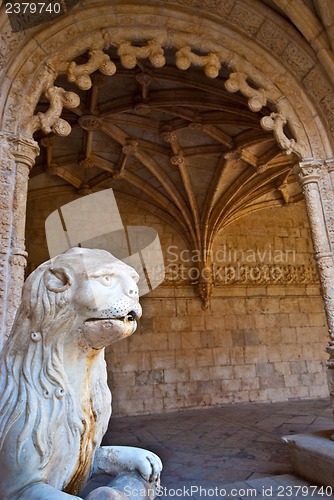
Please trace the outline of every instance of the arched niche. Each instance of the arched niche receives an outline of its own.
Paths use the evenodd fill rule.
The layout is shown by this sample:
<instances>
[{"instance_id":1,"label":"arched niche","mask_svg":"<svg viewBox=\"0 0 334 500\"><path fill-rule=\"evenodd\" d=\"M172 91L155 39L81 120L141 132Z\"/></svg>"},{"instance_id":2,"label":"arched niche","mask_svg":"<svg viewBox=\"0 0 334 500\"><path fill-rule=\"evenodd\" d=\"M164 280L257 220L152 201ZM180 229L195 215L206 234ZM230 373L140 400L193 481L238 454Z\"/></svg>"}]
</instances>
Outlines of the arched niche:
<instances>
[{"instance_id":1,"label":"arched niche","mask_svg":"<svg viewBox=\"0 0 334 500\"><path fill-rule=\"evenodd\" d=\"M24 264L24 218L26 185L29 169L33 164L37 149L32 133L41 128L46 135L51 132L61 135L70 134L70 127L61 117L63 107L74 108L80 101L74 92L69 92L55 85L57 77L64 74L82 90L89 89L91 74L98 70L111 76L115 70L107 52L110 47L115 47L124 68L131 68L142 59L149 59L154 67L163 68L167 51L170 63L183 72L193 65L202 69L208 78L216 78L231 93L239 93L248 99L249 110L256 112L266 105L271 112L260 121L263 128L272 131L280 147L289 154L295 154L302 162L299 171L305 191L317 257L323 285L330 330L334 333L334 320L331 313L334 299L332 252L333 242L328 230L329 215L332 205L329 193L332 150L332 139L315 103L295 76L293 70L273 51L269 50L245 29L245 13L255 14L249 2L243 2L244 12L241 16L229 16L228 8L220 18L214 11L197 13L183 6L154 4L138 5L114 2L92 4L85 3L80 9L74 9L63 19L36 30L12 56L7 66L3 84L3 109L1 121L3 148L9 152L9 160L16 165L16 177L12 184L16 210L12 222L16 236L15 251L19 262L12 261L10 246L7 251L7 269L15 284L16 296L22 282L22 268ZM42 95L49 108L43 113L35 114L35 109ZM312 59L309 49L295 34L294 43ZM282 20L271 12L270 22L282 31ZM74 61L83 54L88 54L86 62L78 64ZM287 38L291 39L291 27L287 25ZM261 12L268 14L269 10L261 7ZM327 192L327 202L322 201Z\"/></svg>"}]
</instances>

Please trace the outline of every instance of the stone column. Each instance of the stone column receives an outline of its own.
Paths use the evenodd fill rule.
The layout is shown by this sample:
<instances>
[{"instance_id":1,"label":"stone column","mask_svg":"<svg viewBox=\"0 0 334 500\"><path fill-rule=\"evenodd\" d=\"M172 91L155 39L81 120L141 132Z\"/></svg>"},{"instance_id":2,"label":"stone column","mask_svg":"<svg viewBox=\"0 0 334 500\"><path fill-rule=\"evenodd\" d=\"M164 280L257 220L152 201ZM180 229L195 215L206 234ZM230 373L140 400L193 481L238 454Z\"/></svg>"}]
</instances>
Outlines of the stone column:
<instances>
[{"instance_id":1,"label":"stone column","mask_svg":"<svg viewBox=\"0 0 334 500\"><path fill-rule=\"evenodd\" d=\"M25 234L26 206L29 174L39 150L37 143L32 140L0 133L0 304L1 326L0 348L12 325L15 313L20 301L22 285L24 278L24 269L26 265Z\"/></svg>"},{"instance_id":2,"label":"stone column","mask_svg":"<svg viewBox=\"0 0 334 500\"><path fill-rule=\"evenodd\" d=\"M327 161L310 160L300 163L296 170L304 194L312 235L316 261L318 266L329 330L329 343L326 349L330 357L327 363L328 369L327 375L333 411L334 411L334 258L333 254L334 240L334 204L333 189L331 185L330 172L329 166Z\"/></svg>"}]
</instances>

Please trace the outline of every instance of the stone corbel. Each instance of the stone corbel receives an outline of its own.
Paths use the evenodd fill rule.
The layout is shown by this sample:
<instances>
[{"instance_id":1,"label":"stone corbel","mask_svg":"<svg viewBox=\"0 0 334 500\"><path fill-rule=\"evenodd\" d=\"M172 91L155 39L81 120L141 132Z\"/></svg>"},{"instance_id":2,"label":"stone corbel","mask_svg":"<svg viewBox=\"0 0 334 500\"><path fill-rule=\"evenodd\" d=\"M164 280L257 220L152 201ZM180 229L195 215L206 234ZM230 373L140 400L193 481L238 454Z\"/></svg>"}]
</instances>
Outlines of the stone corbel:
<instances>
[{"instance_id":1,"label":"stone corbel","mask_svg":"<svg viewBox=\"0 0 334 500\"><path fill-rule=\"evenodd\" d=\"M267 98L265 89L255 89L248 85L247 80L247 74L240 72L234 72L230 74L228 79L225 83L225 87L228 92L233 93L240 91L244 96L248 97L248 105L251 111L256 112L260 111L267 103Z\"/></svg>"},{"instance_id":2,"label":"stone corbel","mask_svg":"<svg viewBox=\"0 0 334 500\"><path fill-rule=\"evenodd\" d=\"M212 277L212 275L209 276L201 278L200 279L197 285L197 289L202 301L202 309L204 310L208 309L214 289L214 283ZM211 272L211 268L207 268L210 269Z\"/></svg>"},{"instance_id":3,"label":"stone corbel","mask_svg":"<svg viewBox=\"0 0 334 500\"><path fill-rule=\"evenodd\" d=\"M221 68L221 61L217 54L210 52L209 54L202 56L193 53L190 46L186 46L181 48L177 51L175 55L176 61L176 65L179 69L183 70L187 70L193 64L197 66L203 67L206 76L210 78L216 78L218 75Z\"/></svg>"},{"instance_id":4,"label":"stone corbel","mask_svg":"<svg viewBox=\"0 0 334 500\"><path fill-rule=\"evenodd\" d=\"M120 57L120 61L123 67L127 69L133 69L137 63L137 59L144 59L148 58L154 68L160 68L164 66L166 62L164 55L164 51L160 44L155 40L149 40L146 45L141 47L133 46L130 41L123 41L118 47L117 53Z\"/></svg>"}]
</instances>

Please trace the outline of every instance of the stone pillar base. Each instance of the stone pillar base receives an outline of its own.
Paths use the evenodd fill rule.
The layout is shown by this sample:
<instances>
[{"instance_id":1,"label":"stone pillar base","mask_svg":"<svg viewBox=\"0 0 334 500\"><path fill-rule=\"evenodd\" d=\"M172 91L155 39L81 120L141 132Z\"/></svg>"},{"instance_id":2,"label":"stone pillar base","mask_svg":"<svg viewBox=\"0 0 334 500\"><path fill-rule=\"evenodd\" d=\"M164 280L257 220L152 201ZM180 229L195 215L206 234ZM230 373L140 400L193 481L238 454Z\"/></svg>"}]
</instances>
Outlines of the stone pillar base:
<instances>
[{"instance_id":1,"label":"stone pillar base","mask_svg":"<svg viewBox=\"0 0 334 500\"><path fill-rule=\"evenodd\" d=\"M327 430L314 433L300 434L286 436L281 439L288 444L294 472L298 475L307 480L313 485L319 485L331 487L334 493L334 441L330 439L334 432L333 430Z\"/></svg>"}]
</instances>

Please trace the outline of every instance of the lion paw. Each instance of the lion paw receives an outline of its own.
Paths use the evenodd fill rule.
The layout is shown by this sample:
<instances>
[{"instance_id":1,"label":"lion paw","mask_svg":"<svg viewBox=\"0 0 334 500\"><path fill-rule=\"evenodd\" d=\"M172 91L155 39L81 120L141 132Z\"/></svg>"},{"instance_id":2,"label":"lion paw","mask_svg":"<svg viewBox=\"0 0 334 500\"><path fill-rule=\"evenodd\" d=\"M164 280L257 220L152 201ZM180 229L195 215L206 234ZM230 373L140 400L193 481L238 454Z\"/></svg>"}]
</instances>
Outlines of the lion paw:
<instances>
[{"instance_id":1,"label":"lion paw","mask_svg":"<svg viewBox=\"0 0 334 500\"><path fill-rule=\"evenodd\" d=\"M136 468L140 474L145 480L149 482L153 482L158 480L163 467L161 461L159 457L153 453L149 451L141 449L137 449L138 456L136 462Z\"/></svg>"}]
</instances>

